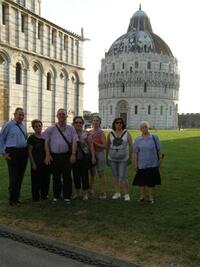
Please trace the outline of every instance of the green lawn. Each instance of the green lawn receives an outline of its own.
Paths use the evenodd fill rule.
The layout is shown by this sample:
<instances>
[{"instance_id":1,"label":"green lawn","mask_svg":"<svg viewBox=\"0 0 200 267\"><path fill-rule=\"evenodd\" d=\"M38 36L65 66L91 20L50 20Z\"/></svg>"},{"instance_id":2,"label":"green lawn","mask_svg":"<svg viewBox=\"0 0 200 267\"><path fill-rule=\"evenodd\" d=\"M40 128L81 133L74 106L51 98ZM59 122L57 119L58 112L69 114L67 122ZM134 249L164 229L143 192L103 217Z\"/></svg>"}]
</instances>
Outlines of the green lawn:
<instances>
[{"instance_id":1,"label":"green lawn","mask_svg":"<svg viewBox=\"0 0 200 267\"><path fill-rule=\"evenodd\" d=\"M195 267L200 266L200 166L199 162L200 154L200 130L186 130L182 131L158 131L153 133L158 135L162 141L163 149L166 156L161 168L162 180L162 185L157 187L156 202L153 206L147 203L141 204L137 203L138 193L138 188L130 186L134 175L133 165L129 167L129 171L130 191L132 200L129 204L121 200L111 200L112 190L112 186L111 173L109 167L106 171L107 177L107 189L110 200L104 201L100 201L97 197L87 202L79 201L74 201L71 206L67 206L62 203L53 206L50 201L37 204L31 202L29 170L27 170L22 189L22 199L26 201L23 206L16 208L8 206L7 201L7 169L4 161L0 159L0 223L4 223L13 227L29 230L58 239L94 250L130 260L148 267L169 266L173 262L179 263L181 267ZM132 132L134 139L139 133L137 130ZM98 189L98 179L96 179L97 183Z\"/></svg>"}]
</instances>

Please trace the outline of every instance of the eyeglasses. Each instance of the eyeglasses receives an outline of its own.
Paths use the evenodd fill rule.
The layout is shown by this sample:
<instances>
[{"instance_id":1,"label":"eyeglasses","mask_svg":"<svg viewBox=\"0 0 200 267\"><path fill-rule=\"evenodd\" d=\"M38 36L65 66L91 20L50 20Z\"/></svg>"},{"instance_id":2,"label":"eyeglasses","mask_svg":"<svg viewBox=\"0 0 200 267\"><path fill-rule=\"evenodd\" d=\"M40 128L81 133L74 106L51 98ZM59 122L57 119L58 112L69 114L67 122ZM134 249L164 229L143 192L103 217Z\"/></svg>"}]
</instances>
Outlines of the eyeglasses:
<instances>
[{"instance_id":1,"label":"eyeglasses","mask_svg":"<svg viewBox=\"0 0 200 267\"><path fill-rule=\"evenodd\" d=\"M78 124L82 124L82 121L76 121L73 123Z\"/></svg>"},{"instance_id":2,"label":"eyeglasses","mask_svg":"<svg viewBox=\"0 0 200 267\"><path fill-rule=\"evenodd\" d=\"M120 121L116 121L115 124L122 124L122 122Z\"/></svg>"}]
</instances>

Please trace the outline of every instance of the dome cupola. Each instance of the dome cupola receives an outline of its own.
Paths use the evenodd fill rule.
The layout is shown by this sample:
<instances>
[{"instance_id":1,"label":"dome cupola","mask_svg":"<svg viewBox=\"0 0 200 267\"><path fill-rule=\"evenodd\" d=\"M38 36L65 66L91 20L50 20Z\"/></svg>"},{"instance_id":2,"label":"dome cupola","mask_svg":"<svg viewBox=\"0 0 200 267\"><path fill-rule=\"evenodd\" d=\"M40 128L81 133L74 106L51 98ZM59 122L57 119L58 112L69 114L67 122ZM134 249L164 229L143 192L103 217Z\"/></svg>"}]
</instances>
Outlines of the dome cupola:
<instances>
[{"instance_id":1,"label":"dome cupola","mask_svg":"<svg viewBox=\"0 0 200 267\"><path fill-rule=\"evenodd\" d=\"M160 37L153 33L152 27L149 18L145 12L141 10L141 4L139 10L135 12L130 21L127 33L118 38L111 46L108 52L108 55L115 55L123 53L123 52L128 53L132 52L135 53L151 53L151 52L170 56L174 56L173 55L169 47Z\"/></svg>"}]
</instances>

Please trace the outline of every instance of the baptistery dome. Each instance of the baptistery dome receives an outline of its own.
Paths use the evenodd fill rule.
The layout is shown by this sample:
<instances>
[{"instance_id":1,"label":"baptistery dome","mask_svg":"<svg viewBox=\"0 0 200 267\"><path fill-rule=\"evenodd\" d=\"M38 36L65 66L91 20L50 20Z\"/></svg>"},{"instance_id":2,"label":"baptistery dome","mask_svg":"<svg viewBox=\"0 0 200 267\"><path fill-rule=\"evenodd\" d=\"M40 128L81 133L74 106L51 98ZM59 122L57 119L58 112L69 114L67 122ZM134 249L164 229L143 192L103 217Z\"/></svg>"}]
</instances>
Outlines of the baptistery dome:
<instances>
[{"instance_id":1,"label":"baptistery dome","mask_svg":"<svg viewBox=\"0 0 200 267\"><path fill-rule=\"evenodd\" d=\"M128 28L127 33L118 38L112 45L109 50L108 54L112 54L117 55L118 53L127 52L125 53L136 52L140 53L144 52L147 53L151 53L151 52L160 54L161 53L165 55L172 56L173 56L172 52L168 46L160 37L153 33L150 21L148 17L145 12L141 10L141 6L140 8L132 17Z\"/></svg>"},{"instance_id":2,"label":"baptistery dome","mask_svg":"<svg viewBox=\"0 0 200 267\"><path fill-rule=\"evenodd\" d=\"M140 5L139 11L135 12L130 21L127 32L114 41L102 60L101 69L99 76L99 108L103 126L108 127L112 125L112 121L116 116L120 116L124 117L128 127L137 127L140 120L148 120L151 127L158 128L177 128L177 107L179 84L179 75L177 61L166 42L153 32L150 20L146 13L142 10Z\"/></svg>"}]
</instances>

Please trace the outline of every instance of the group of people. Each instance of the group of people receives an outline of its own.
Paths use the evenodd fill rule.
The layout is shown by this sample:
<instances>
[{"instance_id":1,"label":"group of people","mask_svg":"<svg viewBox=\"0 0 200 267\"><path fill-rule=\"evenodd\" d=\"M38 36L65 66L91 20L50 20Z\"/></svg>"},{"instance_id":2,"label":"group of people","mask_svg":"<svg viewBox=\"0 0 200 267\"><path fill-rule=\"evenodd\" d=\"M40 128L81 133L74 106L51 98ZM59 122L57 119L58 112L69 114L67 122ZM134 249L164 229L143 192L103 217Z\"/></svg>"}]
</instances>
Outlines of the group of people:
<instances>
[{"instance_id":1,"label":"group of people","mask_svg":"<svg viewBox=\"0 0 200 267\"><path fill-rule=\"evenodd\" d=\"M48 196L51 174L53 182L53 198L52 202L55 203L62 199L66 204L70 204L72 199L79 199L88 200L89 197L94 195L94 186L95 176L97 173L99 180L99 198L103 200L107 199L105 171L106 164L111 168L113 180L113 189L114 193L111 199L117 199L122 198L126 201L130 201L129 188L127 173L128 165L134 161L136 173L132 184L140 187L140 195L138 201L143 203L145 196L145 187L148 186L148 201L153 204L154 202L154 190L155 186L161 183L159 168L162 158L160 142L157 136L150 134L148 122L141 122L139 128L142 134L136 139L133 145L131 135L126 128L124 121L121 117L115 118L112 124L112 129L107 134L101 128L101 118L97 116L92 117L92 127L90 131L84 130L84 119L80 116L74 117L72 126L67 124L67 114L65 110L61 108L57 110L57 123L49 127L42 132L42 121L38 119L32 121L33 134L29 136L23 123L24 117L24 112L22 108L16 108L14 115L14 119L5 123L0 133L0 152L7 162L9 177L9 204L13 206L17 206L21 204L20 197L20 190L28 159L29 158L31 165L31 178L32 198L34 202L47 199Z\"/></svg>"}]
</instances>

